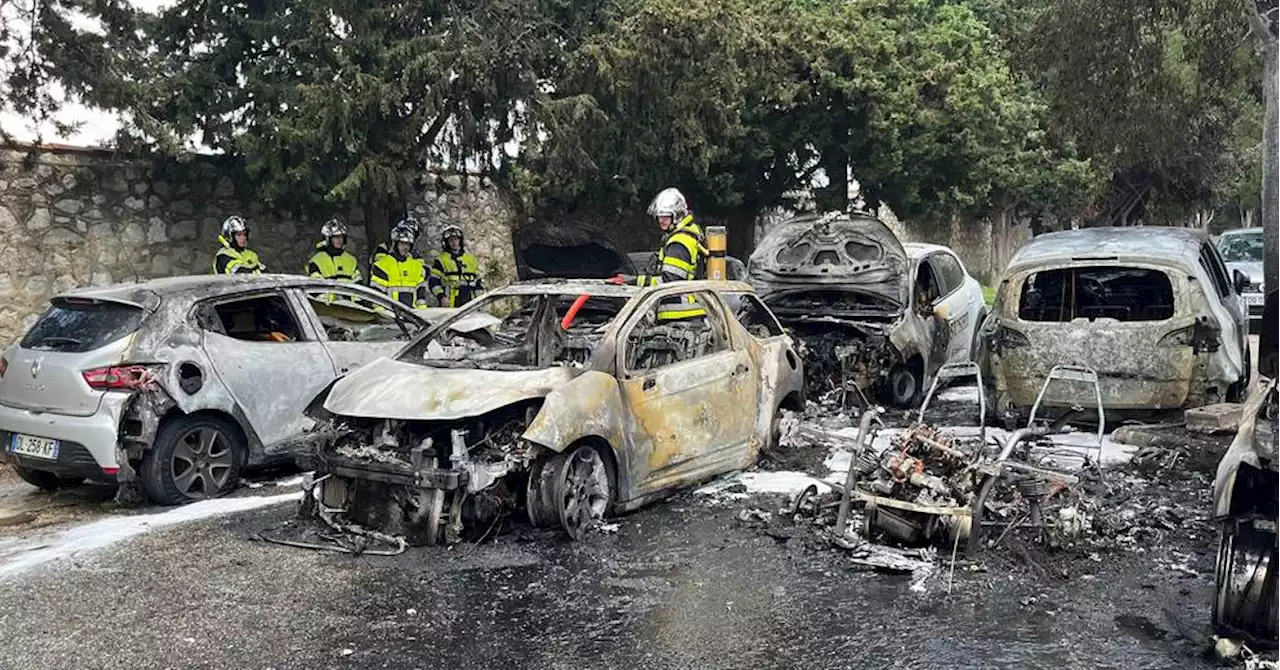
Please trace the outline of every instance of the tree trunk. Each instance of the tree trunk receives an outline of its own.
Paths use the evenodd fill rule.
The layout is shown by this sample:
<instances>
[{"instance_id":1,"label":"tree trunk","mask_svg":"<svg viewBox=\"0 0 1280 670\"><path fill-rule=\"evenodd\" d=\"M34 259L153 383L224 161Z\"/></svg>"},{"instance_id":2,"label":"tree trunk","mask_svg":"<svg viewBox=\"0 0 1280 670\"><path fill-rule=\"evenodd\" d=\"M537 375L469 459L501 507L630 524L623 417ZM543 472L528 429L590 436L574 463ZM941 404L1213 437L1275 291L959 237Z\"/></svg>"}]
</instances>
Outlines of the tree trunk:
<instances>
[{"instance_id":1,"label":"tree trunk","mask_svg":"<svg viewBox=\"0 0 1280 670\"><path fill-rule=\"evenodd\" d=\"M1256 0L1245 0L1244 12L1254 36L1262 46L1263 73L1262 78L1262 98L1266 108L1262 123L1262 245L1266 252L1262 256L1262 276L1267 288L1263 315L1273 314L1280 299L1280 41L1270 20L1259 13ZM1262 331L1258 348L1258 373L1274 379L1280 371L1280 332L1267 326L1270 319L1262 318Z\"/></svg>"},{"instance_id":2,"label":"tree trunk","mask_svg":"<svg viewBox=\"0 0 1280 670\"><path fill-rule=\"evenodd\" d=\"M848 211L850 205L848 193L849 185L848 175L849 171L849 161L847 153L843 146L832 146L823 151L822 165L829 183L827 187L815 194L818 213L823 214L832 211Z\"/></svg>"}]
</instances>

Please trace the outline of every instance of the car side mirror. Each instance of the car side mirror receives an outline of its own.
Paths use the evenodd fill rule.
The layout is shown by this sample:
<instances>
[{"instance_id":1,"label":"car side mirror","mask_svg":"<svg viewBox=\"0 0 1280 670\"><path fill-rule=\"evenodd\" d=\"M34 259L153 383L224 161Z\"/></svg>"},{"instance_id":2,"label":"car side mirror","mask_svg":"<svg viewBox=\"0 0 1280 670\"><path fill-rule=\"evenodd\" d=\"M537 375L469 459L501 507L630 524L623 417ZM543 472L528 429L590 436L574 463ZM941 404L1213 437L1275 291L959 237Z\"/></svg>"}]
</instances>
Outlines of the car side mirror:
<instances>
[{"instance_id":1,"label":"car side mirror","mask_svg":"<svg viewBox=\"0 0 1280 670\"><path fill-rule=\"evenodd\" d=\"M1250 281L1248 276L1240 270L1237 269L1233 271L1233 278L1235 289L1238 294L1242 294L1250 287Z\"/></svg>"}]
</instances>

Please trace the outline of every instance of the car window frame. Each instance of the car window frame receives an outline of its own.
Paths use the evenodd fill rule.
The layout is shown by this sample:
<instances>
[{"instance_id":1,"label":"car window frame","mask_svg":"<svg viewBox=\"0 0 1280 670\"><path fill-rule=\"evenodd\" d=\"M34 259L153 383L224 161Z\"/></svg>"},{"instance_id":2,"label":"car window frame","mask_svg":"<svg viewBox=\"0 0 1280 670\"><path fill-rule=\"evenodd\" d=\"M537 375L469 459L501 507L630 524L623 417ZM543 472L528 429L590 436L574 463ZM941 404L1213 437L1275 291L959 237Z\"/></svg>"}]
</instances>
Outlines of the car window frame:
<instances>
[{"instance_id":1,"label":"car window frame","mask_svg":"<svg viewBox=\"0 0 1280 670\"><path fill-rule=\"evenodd\" d=\"M967 273L956 255L946 250L939 249L931 252L926 256L926 260L936 272L935 278L940 278L943 282L947 281L946 273L942 265L936 260L945 257L955 263L955 267L959 272L957 284L949 290L941 294L938 300L944 300L950 298L964 286Z\"/></svg>"},{"instance_id":2,"label":"car window frame","mask_svg":"<svg viewBox=\"0 0 1280 670\"><path fill-rule=\"evenodd\" d=\"M751 291L724 291L723 294L727 295L738 296L742 298L752 300L762 310L767 314L773 325L776 327L777 333L762 338L754 335L738 318L736 312L732 315L735 321L739 323L747 333L758 340L770 340L775 338L784 337L788 334L776 316L756 293Z\"/></svg>"},{"instance_id":3,"label":"car window frame","mask_svg":"<svg viewBox=\"0 0 1280 670\"><path fill-rule=\"evenodd\" d=\"M649 313L655 313L661 300L688 293L711 296L711 300L703 302L709 318L713 312L720 320L721 332L725 346L715 352L679 363L688 363L725 352L733 353L737 348L732 331L728 324L728 318L737 319L733 316L726 317L723 310L723 304L716 292L707 288L691 290L662 292L649 295L627 315L625 323L618 331L615 341L614 351L616 376L621 380L641 379L663 370L671 365L639 371L632 371L627 364L627 342L630 334Z\"/></svg>"},{"instance_id":4,"label":"car window frame","mask_svg":"<svg viewBox=\"0 0 1280 670\"><path fill-rule=\"evenodd\" d=\"M1230 297L1234 292L1230 275L1226 273L1225 265L1217 255L1216 248L1206 240L1201 243L1198 255L1198 261L1202 268L1208 275L1219 298L1224 299Z\"/></svg>"},{"instance_id":5,"label":"car window frame","mask_svg":"<svg viewBox=\"0 0 1280 670\"><path fill-rule=\"evenodd\" d=\"M413 341L432 325L426 319L416 314L403 304L381 295L371 294L344 286L305 286L296 288L299 305L307 314L317 335L317 339L324 342L332 342L319 315L311 304L308 292L329 293L343 293L381 305L385 308L396 311L408 320L416 322L419 326L419 330L402 340L391 340L367 343L373 344L385 342L402 342L406 344Z\"/></svg>"},{"instance_id":6,"label":"car window frame","mask_svg":"<svg viewBox=\"0 0 1280 670\"><path fill-rule=\"evenodd\" d=\"M287 289L271 288L254 290L204 299L193 304L189 312L189 319L196 329L202 332L209 331L234 340L245 342L256 342L252 340L242 340L229 335L216 311L219 306L264 298L277 297L282 300L293 317L300 336L297 340L282 342L273 342L273 344L286 344L315 343L324 341L318 335L309 315L300 315L297 305ZM216 329L207 328L200 312L205 312L211 317Z\"/></svg>"}]
</instances>

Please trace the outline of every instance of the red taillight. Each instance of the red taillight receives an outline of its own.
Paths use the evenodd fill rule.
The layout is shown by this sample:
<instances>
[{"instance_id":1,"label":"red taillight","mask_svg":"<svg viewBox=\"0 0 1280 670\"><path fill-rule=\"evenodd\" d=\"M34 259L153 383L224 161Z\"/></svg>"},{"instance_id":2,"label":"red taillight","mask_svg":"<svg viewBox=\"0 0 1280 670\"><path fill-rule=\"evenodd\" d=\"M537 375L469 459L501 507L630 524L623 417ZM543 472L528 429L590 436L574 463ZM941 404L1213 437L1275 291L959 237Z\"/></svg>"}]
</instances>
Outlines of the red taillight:
<instances>
[{"instance_id":1,"label":"red taillight","mask_svg":"<svg viewBox=\"0 0 1280 670\"><path fill-rule=\"evenodd\" d=\"M141 390L154 383L150 370L143 366L113 366L86 370L82 374L86 382L91 388L99 390Z\"/></svg>"}]
</instances>

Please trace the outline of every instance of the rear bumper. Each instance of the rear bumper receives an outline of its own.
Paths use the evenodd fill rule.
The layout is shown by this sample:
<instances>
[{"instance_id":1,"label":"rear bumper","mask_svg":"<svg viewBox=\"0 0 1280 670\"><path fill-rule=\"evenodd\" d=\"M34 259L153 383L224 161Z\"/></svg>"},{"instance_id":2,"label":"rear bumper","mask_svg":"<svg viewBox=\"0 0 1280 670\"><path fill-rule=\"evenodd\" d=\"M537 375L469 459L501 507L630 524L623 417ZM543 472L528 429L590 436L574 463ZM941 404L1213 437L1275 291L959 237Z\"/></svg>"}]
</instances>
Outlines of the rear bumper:
<instances>
[{"instance_id":1,"label":"rear bumper","mask_svg":"<svg viewBox=\"0 0 1280 670\"><path fill-rule=\"evenodd\" d=\"M131 395L123 393L110 393L103 398L97 412L89 416L73 416L51 413L41 413L0 405L0 460L16 464L28 469L51 472L61 476L81 476L102 481L114 481L118 467L117 446L120 421ZM13 437L16 433L59 440L57 460L13 454Z\"/></svg>"}]
</instances>

